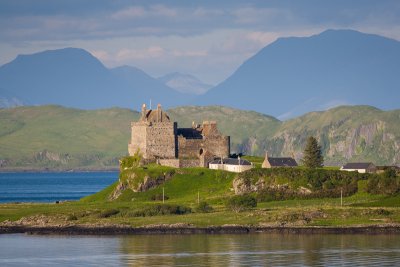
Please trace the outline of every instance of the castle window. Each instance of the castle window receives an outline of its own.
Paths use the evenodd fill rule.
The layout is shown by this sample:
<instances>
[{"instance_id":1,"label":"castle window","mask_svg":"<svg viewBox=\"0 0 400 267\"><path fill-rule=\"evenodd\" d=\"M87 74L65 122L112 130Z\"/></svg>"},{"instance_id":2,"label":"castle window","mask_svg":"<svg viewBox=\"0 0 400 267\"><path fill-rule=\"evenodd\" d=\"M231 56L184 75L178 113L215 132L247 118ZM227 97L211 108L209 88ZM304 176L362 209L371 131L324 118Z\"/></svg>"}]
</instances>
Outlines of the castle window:
<instances>
[{"instance_id":1,"label":"castle window","mask_svg":"<svg viewBox=\"0 0 400 267\"><path fill-rule=\"evenodd\" d=\"M199 155L202 155L203 153L203 149L201 148L199 152Z\"/></svg>"}]
</instances>

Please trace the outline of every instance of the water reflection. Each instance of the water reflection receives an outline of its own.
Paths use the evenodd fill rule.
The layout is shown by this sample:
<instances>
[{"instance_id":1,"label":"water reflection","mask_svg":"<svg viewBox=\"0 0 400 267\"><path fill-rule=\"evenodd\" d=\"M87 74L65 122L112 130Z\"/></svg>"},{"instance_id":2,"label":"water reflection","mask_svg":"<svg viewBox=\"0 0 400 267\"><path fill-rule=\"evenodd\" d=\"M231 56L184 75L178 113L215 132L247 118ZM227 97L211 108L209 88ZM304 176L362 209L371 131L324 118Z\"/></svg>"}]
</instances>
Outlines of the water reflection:
<instances>
[{"instance_id":1,"label":"water reflection","mask_svg":"<svg viewBox=\"0 0 400 267\"><path fill-rule=\"evenodd\" d=\"M267 266L271 265L310 266L341 266L345 265L368 266L378 265L383 266L400 266L400 235L303 235L281 234L219 235L149 235L127 236L33 236L18 234L13 235L0 235L0 266L25 266L29 265L38 266L123 266Z\"/></svg>"},{"instance_id":2,"label":"water reflection","mask_svg":"<svg viewBox=\"0 0 400 267\"><path fill-rule=\"evenodd\" d=\"M353 264L360 265L373 265L377 264L390 266L396 263L400 263L400 237L395 235L294 235L272 234L253 234L251 235L207 235L133 236L120 239L121 254L126 255L124 261L130 266L164 266L168 265L183 266L236 266L289 265L324 266Z\"/></svg>"}]
</instances>

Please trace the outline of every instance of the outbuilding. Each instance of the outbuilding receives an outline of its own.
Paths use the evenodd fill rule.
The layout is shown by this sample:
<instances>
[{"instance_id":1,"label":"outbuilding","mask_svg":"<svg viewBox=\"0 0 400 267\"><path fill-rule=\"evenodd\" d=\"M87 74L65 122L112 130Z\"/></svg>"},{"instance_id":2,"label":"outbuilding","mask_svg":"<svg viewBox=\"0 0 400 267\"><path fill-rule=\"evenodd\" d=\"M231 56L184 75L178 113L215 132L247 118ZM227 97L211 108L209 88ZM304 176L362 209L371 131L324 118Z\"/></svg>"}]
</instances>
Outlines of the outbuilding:
<instances>
[{"instance_id":1,"label":"outbuilding","mask_svg":"<svg viewBox=\"0 0 400 267\"><path fill-rule=\"evenodd\" d=\"M262 164L262 168L266 168L283 167L297 167L298 165L295 159L291 157L269 157L267 153L266 154L265 158Z\"/></svg>"},{"instance_id":2,"label":"outbuilding","mask_svg":"<svg viewBox=\"0 0 400 267\"><path fill-rule=\"evenodd\" d=\"M253 164L247 160L239 158L231 158L215 159L209 163L209 168L212 169L224 170L226 171L235 172L239 173L253 168Z\"/></svg>"},{"instance_id":3,"label":"outbuilding","mask_svg":"<svg viewBox=\"0 0 400 267\"><path fill-rule=\"evenodd\" d=\"M348 163L341 167L340 170L345 171L356 171L360 173L375 173L377 169L375 165L373 163L369 162L358 162L354 163Z\"/></svg>"}]
</instances>

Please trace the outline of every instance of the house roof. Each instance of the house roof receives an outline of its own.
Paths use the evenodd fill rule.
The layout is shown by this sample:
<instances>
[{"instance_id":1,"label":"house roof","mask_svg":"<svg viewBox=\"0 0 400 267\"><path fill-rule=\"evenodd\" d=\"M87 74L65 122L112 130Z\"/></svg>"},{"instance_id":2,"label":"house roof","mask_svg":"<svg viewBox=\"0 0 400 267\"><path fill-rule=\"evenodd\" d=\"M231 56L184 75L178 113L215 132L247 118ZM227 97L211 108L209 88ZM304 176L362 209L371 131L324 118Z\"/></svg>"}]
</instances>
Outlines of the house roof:
<instances>
[{"instance_id":1,"label":"house roof","mask_svg":"<svg viewBox=\"0 0 400 267\"><path fill-rule=\"evenodd\" d=\"M278 167L293 167L298 166L297 162L293 158L289 157L277 158L268 157L268 160L271 166Z\"/></svg>"},{"instance_id":2,"label":"house roof","mask_svg":"<svg viewBox=\"0 0 400 267\"><path fill-rule=\"evenodd\" d=\"M244 159L232 158L224 158L223 160L223 164L228 165L250 165L252 164L248 161ZM209 163L211 164L221 164L221 159L214 159L214 160Z\"/></svg>"},{"instance_id":3,"label":"house roof","mask_svg":"<svg viewBox=\"0 0 400 267\"><path fill-rule=\"evenodd\" d=\"M370 167L374 167L374 164L370 162L366 162L362 163L358 162L359 163L348 163L343 166L342 169L368 169Z\"/></svg>"}]
</instances>

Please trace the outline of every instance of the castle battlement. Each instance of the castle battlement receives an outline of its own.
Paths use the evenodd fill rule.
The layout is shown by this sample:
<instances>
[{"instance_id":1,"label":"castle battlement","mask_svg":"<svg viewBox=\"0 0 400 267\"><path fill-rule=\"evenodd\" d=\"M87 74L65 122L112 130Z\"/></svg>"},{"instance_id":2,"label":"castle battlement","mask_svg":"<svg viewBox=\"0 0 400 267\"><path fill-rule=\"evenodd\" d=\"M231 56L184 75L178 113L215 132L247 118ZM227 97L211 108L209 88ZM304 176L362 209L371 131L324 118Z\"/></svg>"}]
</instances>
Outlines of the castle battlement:
<instances>
[{"instance_id":1,"label":"castle battlement","mask_svg":"<svg viewBox=\"0 0 400 267\"><path fill-rule=\"evenodd\" d=\"M206 167L210 161L217 157L229 157L230 153L230 137L221 135L218 130L216 121L204 121L202 125L195 125L193 121L192 128L178 128L177 122L171 122L167 113L163 111L159 103L156 110L147 110L146 105L143 104L139 121L131 123L131 139L128 148L129 154L133 155L138 151L141 153L143 158L148 161L153 160L165 165L185 167L196 166L201 166Z\"/></svg>"}]
</instances>

